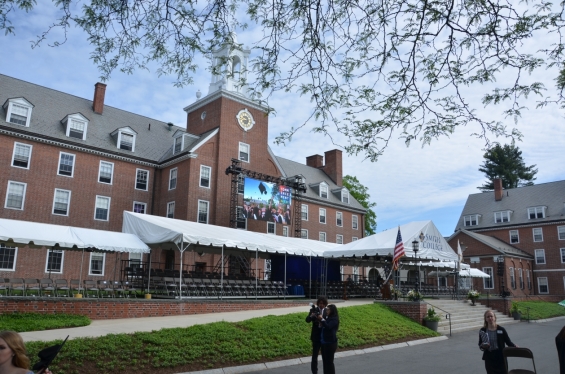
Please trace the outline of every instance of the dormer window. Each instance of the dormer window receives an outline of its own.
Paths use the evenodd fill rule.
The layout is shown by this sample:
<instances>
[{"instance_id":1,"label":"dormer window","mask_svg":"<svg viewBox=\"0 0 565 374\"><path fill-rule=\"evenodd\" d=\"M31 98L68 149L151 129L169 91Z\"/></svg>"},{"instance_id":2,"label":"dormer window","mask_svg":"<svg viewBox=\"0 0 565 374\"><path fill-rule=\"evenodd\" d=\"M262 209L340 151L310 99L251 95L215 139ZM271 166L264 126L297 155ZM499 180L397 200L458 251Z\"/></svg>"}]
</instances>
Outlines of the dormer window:
<instances>
[{"instance_id":1,"label":"dormer window","mask_svg":"<svg viewBox=\"0 0 565 374\"><path fill-rule=\"evenodd\" d=\"M342 192L342 199L341 199L343 203L348 204L349 204L349 192L345 189L343 189Z\"/></svg>"},{"instance_id":2,"label":"dormer window","mask_svg":"<svg viewBox=\"0 0 565 374\"><path fill-rule=\"evenodd\" d=\"M323 198L327 199L328 197L328 187L325 183L321 183L319 188L320 190L320 197Z\"/></svg>"},{"instance_id":3,"label":"dormer window","mask_svg":"<svg viewBox=\"0 0 565 374\"><path fill-rule=\"evenodd\" d=\"M192 144L194 146L194 142L200 139L200 137L195 135L190 134L180 130L177 130L173 136L174 140L173 155L177 155L183 151Z\"/></svg>"},{"instance_id":4,"label":"dormer window","mask_svg":"<svg viewBox=\"0 0 565 374\"><path fill-rule=\"evenodd\" d=\"M135 142L137 133L133 129L129 127L120 128L116 130L111 134L116 140L116 144L118 149L126 150L133 152L135 151Z\"/></svg>"},{"instance_id":5,"label":"dormer window","mask_svg":"<svg viewBox=\"0 0 565 374\"><path fill-rule=\"evenodd\" d=\"M500 212L496 212L494 213L495 223L503 223L510 222L510 219L511 211L502 211Z\"/></svg>"},{"instance_id":6,"label":"dormer window","mask_svg":"<svg viewBox=\"0 0 565 374\"><path fill-rule=\"evenodd\" d=\"M481 215L476 214L474 215L470 215L464 216L464 226L474 226L478 225L479 217Z\"/></svg>"},{"instance_id":7,"label":"dormer window","mask_svg":"<svg viewBox=\"0 0 565 374\"><path fill-rule=\"evenodd\" d=\"M88 124L88 119L79 113L75 114L68 115L61 121L66 127L66 136L69 137L84 140L86 139L87 128Z\"/></svg>"},{"instance_id":8,"label":"dormer window","mask_svg":"<svg viewBox=\"0 0 565 374\"><path fill-rule=\"evenodd\" d=\"M174 147L173 154L177 154L181 152L182 150L182 146L183 138L184 137L180 136L174 139Z\"/></svg>"},{"instance_id":9,"label":"dormer window","mask_svg":"<svg viewBox=\"0 0 565 374\"><path fill-rule=\"evenodd\" d=\"M537 206L539 207L534 207L528 208L528 218L530 219L534 219L545 218L545 211L546 207L544 206Z\"/></svg>"},{"instance_id":10,"label":"dormer window","mask_svg":"<svg viewBox=\"0 0 565 374\"><path fill-rule=\"evenodd\" d=\"M32 110L34 106L30 102L23 98L15 98L13 99L8 99L4 105L4 109L6 110L6 121L15 124L27 127L29 127Z\"/></svg>"}]
</instances>

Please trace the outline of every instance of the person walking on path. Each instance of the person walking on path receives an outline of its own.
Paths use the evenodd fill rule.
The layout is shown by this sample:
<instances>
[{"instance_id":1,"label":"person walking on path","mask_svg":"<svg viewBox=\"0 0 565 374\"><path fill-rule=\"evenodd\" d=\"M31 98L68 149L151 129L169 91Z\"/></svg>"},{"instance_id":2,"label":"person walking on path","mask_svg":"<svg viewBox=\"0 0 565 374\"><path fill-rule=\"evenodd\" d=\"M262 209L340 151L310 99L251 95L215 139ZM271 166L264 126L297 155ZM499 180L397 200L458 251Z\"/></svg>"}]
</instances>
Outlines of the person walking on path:
<instances>
[{"instance_id":1,"label":"person walking on path","mask_svg":"<svg viewBox=\"0 0 565 374\"><path fill-rule=\"evenodd\" d=\"M501 326L496 324L496 317L493 311L490 310L484 313L484 327L479 330L479 346L483 353L482 359L485 361L485 367L487 374L506 374L506 369L503 354L503 350L506 345L510 347L517 347L510 339L505 329Z\"/></svg>"},{"instance_id":2,"label":"person walking on path","mask_svg":"<svg viewBox=\"0 0 565 374\"><path fill-rule=\"evenodd\" d=\"M317 298L316 307L313 307L306 318L306 323L312 323L311 335L312 347L312 357L311 368L312 374L318 374L318 355L320 351L321 345L321 325L318 319L318 316L322 317L326 316L324 312L328 302L327 298L325 296L321 296Z\"/></svg>"},{"instance_id":3,"label":"person walking on path","mask_svg":"<svg viewBox=\"0 0 565 374\"><path fill-rule=\"evenodd\" d=\"M335 305L331 304L326 307L326 317L318 316L318 317L322 326L321 337L321 350L323 365L323 374L335 374L334 356L338 346L338 342L336 334L339 327L339 318L337 308Z\"/></svg>"}]
</instances>

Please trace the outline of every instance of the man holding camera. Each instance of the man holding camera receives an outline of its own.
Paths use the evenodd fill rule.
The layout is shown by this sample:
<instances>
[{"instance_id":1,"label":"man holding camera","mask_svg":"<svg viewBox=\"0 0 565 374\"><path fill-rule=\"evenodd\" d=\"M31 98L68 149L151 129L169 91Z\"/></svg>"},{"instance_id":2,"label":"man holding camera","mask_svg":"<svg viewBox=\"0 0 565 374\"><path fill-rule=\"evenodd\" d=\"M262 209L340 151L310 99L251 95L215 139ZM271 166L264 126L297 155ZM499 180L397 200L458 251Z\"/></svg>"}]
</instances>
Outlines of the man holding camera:
<instances>
[{"instance_id":1,"label":"man holding camera","mask_svg":"<svg viewBox=\"0 0 565 374\"><path fill-rule=\"evenodd\" d=\"M312 323L311 337L312 343L312 359L311 366L312 374L317 374L318 370L318 359L317 359L321 346L321 325L318 319L319 314L323 317L325 316L325 309L328 303L328 299L324 296L320 296L317 300L316 305L309 304L312 306L306 319L306 323Z\"/></svg>"}]
</instances>

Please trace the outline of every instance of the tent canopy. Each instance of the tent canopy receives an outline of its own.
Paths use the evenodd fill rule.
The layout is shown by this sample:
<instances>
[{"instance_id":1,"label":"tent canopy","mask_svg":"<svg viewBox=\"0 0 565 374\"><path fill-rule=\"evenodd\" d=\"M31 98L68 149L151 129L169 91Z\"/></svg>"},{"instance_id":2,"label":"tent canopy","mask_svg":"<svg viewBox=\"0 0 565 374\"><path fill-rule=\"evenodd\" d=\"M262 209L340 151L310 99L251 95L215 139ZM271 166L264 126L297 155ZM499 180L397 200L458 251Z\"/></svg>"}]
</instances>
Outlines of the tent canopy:
<instances>
[{"instance_id":1,"label":"tent canopy","mask_svg":"<svg viewBox=\"0 0 565 374\"><path fill-rule=\"evenodd\" d=\"M439 261L457 261L458 257L435 226L432 221L418 221L405 224L400 226L400 230L407 258L427 259ZM323 253L324 257L339 257L386 256L393 256L398 230L398 228L393 228L361 239L347 244L338 246L327 250ZM412 249L412 241L416 239L419 243L419 250L416 257Z\"/></svg>"},{"instance_id":2,"label":"tent canopy","mask_svg":"<svg viewBox=\"0 0 565 374\"><path fill-rule=\"evenodd\" d=\"M6 219L0 219L0 241L9 245L19 244L34 247L57 247L61 249L74 249L95 248L99 250L109 251L143 253L149 252L149 247L134 235L122 233L82 228L41 223Z\"/></svg>"},{"instance_id":3,"label":"tent canopy","mask_svg":"<svg viewBox=\"0 0 565 374\"><path fill-rule=\"evenodd\" d=\"M459 273L459 277L487 278L491 278L489 274L485 273L478 269L468 267L470 268L465 269L461 269ZM434 277L437 276L447 276L453 274L453 273L447 271L443 271L439 270L441 271L432 271L428 273L428 276Z\"/></svg>"}]
</instances>

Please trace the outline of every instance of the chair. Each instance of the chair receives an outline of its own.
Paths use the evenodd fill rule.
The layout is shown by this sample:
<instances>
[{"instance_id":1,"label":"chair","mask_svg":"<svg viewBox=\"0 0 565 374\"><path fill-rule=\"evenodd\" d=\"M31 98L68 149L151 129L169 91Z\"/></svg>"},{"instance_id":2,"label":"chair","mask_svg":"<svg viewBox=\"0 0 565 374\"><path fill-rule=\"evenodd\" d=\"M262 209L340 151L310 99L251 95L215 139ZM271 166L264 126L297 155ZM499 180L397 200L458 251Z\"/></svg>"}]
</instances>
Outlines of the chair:
<instances>
[{"instance_id":1,"label":"chair","mask_svg":"<svg viewBox=\"0 0 565 374\"><path fill-rule=\"evenodd\" d=\"M122 282L118 281L111 281L112 287L113 287L114 295L116 295L119 297L124 297L125 293L126 295L126 290Z\"/></svg>"},{"instance_id":2,"label":"chair","mask_svg":"<svg viewBox=\"0 0 565 374\"><path fill-rule=\"evenodd\" d=\"M535 368L535 364L533 354L531 350L527 348L515 347L506 347L503 351L504 360L507 374L538 374ZM524 369L516 369L508 370L508 357L514 357L532 359L533 371Z\"/></svg>"},{"instance_id":3,"label":"chair","mask_svg":"<svg viewBox=\"0 0 565 374\"><path fill-rule=\"evenodd\" d=\"M55 292L55 286L53 282L53 280L46 278L47 279L42 279L39 281L40 293L43 296L53 296Z\"/></svg>"},{"instance_id":4,"label":"chair","mask_svg":"<svg viewBox=\"0 0 565 374\"><path fill-rule=\"evenodd\" d=\"M68 297L70 294L70 288L66 279L56 279L55 282L55 292L56 296L61 296Z\"/></svg>"},{"instance_id":5,"label":"chair","mask_svg":"<svg viewBox=\"0 0 565 374\"><path fill-rule=\"evenodd\" d=\"M85 295L87 297L99 297L100 295L100 291L96 283L96 281L92 280L85 280L83 281L84 285ZM94 296L91 295L94 294Z\"/></svg>"},{"instance_id":6,"label":"chair","mask_svg":"<svg viewBox=\"0 0 565 374\"><path fill-rule=\"evenodd\" d=\"M97 281L99 293L99 297L114 297L115 295L112 282L110 281L102 280L98 280L100 281Z\"/></svg>"},{"instance_id":7,"label":"chair","mask_svg":"<svg viewBox=\"0 0 565 374\"><path fill-rule=\"evenodd\" d=\"M7 280L4 278L0 278L0 294L2 293L5 295L3 296L8 296L8 292L9 288Z\"/></svg>"},{"instance_id":8,"label":"chair","mask_svg":"<svg viewBox=\"0 0 565 374\"><path fill-rule=\"evenodd\" d=\"M25 294L25 284L23 279L21 278L11 278L8 280L9 294L10 296L14 296L14 291L15 291L19 292L23 297Z\"/></svg>"},{"instance_id":9,"label":"chair","mask_svg":"<svg viewBox=\"0 0 565 374\"><path fill-rule=\"evenodd\" d=\"M31 296L40 296L41 292L40 288L39 281L38 279L26 278L28 279L24 279L25 288L24 295L28 297L28 292L31 293ZM32 293L35 292L35 294Z\"/></svg>"},{"instance_id":10,"label":"chair","mask_svg":"<svg viewBox=\"0 0 565 374\"><path fill-rule=\"evenodd\" d=\"M70 292L74 294L83 294L85 290L83 286L80 284L80 280L78 279L71 279L70 284Z\"/></svg>"}]
</instances>

